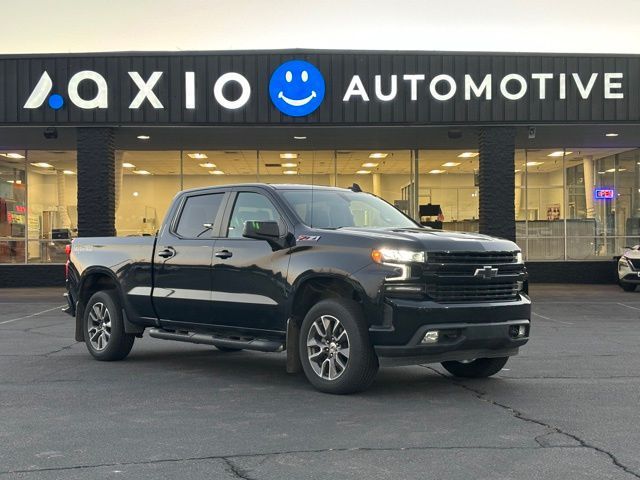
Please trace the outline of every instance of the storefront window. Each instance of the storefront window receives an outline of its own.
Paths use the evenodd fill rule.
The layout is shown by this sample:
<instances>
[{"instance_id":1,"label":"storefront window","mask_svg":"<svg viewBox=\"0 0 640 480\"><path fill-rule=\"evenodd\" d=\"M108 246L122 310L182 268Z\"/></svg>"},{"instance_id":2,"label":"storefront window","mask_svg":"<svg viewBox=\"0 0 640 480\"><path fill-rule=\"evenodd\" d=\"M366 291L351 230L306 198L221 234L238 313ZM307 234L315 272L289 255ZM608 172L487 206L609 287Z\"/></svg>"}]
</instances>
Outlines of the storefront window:
<instances>
[{"instance_id":1,"label":"storefront window","mask_svg":"<svg viewBox=\"0 0 640 480\"><path fill-rule=\"evenodd\" d=\"M419 161L418 198L420 219L423 224L445 229L458 231L477 232L479 228L478 214L479 206L478 173L479 164L477 151L441 150L421 150L418 155Z\"/></svg>"},{"instance_id":2,"label":"storefront window","mask_svg":"<svg viewBox=\"0 0 640 480\"><path fill-rule=\"evenodd\" d=\"M25 166L26 162L26 151L0 151L0 263L21 263L25 262L27 219L27 187Z\"/></svg>"},{"instance_id":3,"label":"storefront window","mask_svg":"<svg viewBox=\"0 0 640 480\"><path fill-rule=\"evenodd\" d=\"M27 154L28 192L28 263L62 263L66 260L65 247L77 233L77 186L76 151L47 151L29 150Z\"/></svg>"},{"instance_id":4,"label":"storefront window","mask_svg":"<svg viewBox=\"0 0 640 480\"><path fill-rule=\"evenodd\" d=\"M116 230L118 236L143 235L153 235L158 230L175 195L183 188L181 170L181 151L117 151L116 156ZM189 162L204 161L188 158ZM210 175L204 177L209 180Z\"/></svg>"}]
</instances>

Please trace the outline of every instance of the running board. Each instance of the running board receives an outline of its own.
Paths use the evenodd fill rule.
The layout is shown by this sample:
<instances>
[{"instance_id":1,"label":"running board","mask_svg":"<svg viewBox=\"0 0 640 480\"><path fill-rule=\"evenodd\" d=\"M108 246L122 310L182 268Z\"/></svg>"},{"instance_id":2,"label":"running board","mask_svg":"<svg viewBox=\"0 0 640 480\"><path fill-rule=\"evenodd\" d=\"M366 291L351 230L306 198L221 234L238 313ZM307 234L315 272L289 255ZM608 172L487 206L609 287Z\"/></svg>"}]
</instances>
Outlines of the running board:
<instances>
[{"instance_id":1,"label":"running board","mask_svg":"<svg viewBox=\"0 0 640 480\"><path fill-rule=\"evenodd\" d=\"M284 350L284 345L280 342L270 340L253 338L244 340L221 337L210 334L204 334L182 331L169 331L157 328L151 328L147 331L151 337L160 339L180 341L197 344L204 344L235 349L244 349L261 351L266 352L280 352Z\"/></svg>"}]
</instances>

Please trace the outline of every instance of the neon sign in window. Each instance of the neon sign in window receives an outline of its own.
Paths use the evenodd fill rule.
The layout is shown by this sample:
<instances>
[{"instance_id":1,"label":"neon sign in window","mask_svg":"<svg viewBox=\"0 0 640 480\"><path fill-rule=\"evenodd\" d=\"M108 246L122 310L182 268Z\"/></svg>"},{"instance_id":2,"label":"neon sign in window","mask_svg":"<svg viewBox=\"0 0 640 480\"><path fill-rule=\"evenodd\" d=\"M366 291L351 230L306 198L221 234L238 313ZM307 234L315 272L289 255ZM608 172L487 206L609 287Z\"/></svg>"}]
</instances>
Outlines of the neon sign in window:
<instances>
[{"instance_id":1,"label":"neon sign in window","mask_svg":"<svg viewBox=\"0 0 640 480\"><path fill-rule=\"evenodd\" d=\"M595 199L602 200L609 200L614 198L615 194L614 189L606 189L602 188L604 189L595 189Z\"/></svg>"}]
</instances>

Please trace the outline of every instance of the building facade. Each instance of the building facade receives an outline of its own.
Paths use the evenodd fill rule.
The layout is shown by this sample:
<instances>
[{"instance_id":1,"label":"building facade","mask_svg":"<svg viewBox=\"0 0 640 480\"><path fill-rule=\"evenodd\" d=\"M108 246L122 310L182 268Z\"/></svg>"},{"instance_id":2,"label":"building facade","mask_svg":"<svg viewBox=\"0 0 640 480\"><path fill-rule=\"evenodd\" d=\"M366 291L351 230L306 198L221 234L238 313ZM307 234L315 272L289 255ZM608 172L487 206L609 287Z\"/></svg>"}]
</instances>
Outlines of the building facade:
<instances>
[{"instance_id":1,"label":"building facade","mask_svg":"<svg viewBox=\"0 0 640 480\"><path fill-rule=\"evenodd\" d=\"M175 194L185 188L239 182L298 183L345 186L356 183L424 223L454 230L477 231L515 240L522 248L534 281L614 281L614 258L628 245L640 244L640 56L320 51L295 50L289 51L2 56L0 65L0 286L61 283L65 245L75 236L154 234Z\"/></svg>"}]
</instances>

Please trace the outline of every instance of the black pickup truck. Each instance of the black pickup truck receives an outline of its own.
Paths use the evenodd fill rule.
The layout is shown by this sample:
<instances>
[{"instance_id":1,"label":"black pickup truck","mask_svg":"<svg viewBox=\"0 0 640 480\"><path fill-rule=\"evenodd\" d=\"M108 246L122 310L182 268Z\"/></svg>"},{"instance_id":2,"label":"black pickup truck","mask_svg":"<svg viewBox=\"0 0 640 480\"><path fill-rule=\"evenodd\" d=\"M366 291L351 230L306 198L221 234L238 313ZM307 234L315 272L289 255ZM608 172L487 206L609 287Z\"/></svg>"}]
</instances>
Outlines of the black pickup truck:
<instances>
[{"instance_id":1,"label":"black pickup truck","mask_svg":"<svg viewBox=\"0 0 640 480\"><path fill-rule=\"evenodd\" d=\"M531 304L526 292L527 275L519 248L513 242L472 233L459 233L424 228L376 196L353 189L291 185L246 184L186 190L177 195L156 237L78 238L71 244L67 266L67 312L76 318L75 336L97 360L121 360L129 354L134 342L145 330L154 338L213 345L225 353L245 349L273 352L285 351L288 372L303 371L310 382L322 392L348 393L366 389L373 381L379 365L407 365L440 362L453 376L486 377L497 373L529 338Z\"/></svg>"}]
</instances>

